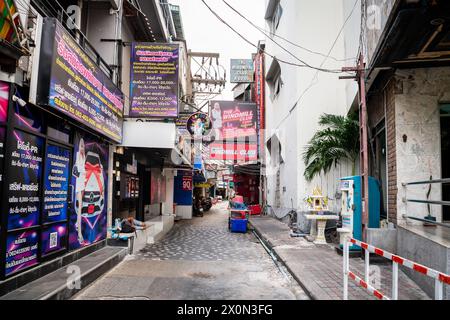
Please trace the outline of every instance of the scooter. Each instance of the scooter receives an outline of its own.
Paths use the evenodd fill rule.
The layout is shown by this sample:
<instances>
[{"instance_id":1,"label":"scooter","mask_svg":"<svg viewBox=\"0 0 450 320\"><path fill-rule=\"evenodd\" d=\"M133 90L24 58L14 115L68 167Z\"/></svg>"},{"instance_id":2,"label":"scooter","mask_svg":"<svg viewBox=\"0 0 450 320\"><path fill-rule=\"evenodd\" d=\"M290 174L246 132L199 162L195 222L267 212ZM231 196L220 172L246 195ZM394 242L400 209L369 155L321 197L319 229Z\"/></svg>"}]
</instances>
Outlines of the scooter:
<instances>
[{"instance_id":1,"label":"scooter","mask_svg":"<svg viewBox=\"0 0 450 320\"><path fill-rule=\"evenodd\" d=\"M208 212L212 207L212 199L209 197L205 198L203 198L201 202L201 206L202 206L204 212Z\"/></svg>"}]
</instances>

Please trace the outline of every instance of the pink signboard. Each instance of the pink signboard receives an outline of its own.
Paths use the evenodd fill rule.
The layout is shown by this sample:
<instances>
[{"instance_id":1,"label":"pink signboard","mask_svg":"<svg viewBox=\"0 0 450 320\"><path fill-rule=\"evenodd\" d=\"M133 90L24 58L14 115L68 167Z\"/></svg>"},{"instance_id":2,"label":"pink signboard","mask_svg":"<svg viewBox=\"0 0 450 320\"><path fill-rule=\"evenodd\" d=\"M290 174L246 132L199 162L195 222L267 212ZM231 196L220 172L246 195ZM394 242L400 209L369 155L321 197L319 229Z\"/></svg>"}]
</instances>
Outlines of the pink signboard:
<instances>
[{"instance_id":1,"label":"pink signboard","mask_svg":"<svg viewBox=\"0 0 450 320\"><path fill-rule=\"evenodd\" d=\"M6 122L7 120L7 114L9 99L9 84L5 82L1 81L0 82L0 122Z\"/></svg>"}]
</instances>

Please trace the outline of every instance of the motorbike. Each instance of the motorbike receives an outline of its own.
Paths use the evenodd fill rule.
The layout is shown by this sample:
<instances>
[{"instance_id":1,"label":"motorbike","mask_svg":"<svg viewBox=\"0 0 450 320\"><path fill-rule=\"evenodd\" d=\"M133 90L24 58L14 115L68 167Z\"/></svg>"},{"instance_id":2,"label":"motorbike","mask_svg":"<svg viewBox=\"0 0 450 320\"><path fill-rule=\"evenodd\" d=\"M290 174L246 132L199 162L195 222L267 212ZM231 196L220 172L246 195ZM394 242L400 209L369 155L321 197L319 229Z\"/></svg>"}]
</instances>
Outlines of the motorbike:
<instances>
[{"instance_id":1,"label":"motorbike","mask_svg":"<svg viewBox=\"0 0 450 320\"><path fill-rule=\"evenodd\" d=\"M208 212L212 207L212 201L211 197L206 197L208 198L203 198L201 201L201 205L203 209L204 212Z\"/></svg>"}]
</instances>

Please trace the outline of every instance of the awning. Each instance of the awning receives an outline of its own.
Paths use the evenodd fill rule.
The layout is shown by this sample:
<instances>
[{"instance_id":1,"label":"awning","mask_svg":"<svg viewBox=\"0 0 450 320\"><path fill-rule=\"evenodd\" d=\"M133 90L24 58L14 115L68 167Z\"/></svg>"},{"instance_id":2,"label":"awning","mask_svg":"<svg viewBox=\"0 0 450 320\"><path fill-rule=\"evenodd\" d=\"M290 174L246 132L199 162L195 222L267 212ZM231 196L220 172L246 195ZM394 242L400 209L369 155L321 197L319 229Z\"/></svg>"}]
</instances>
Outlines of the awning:
<instances>
[{"instance_id":1,"label":"awning","mask_svg":"<svg viewBox=\"0 0 450 320\"><path fill-rule=\"evenodd\" d=\"M371 64L370 69L377 68L387 68L394 67L399 68L445 66L449 64L450 60L450 17L448 13L450 9L450 2L446 0L438 0L434 2L404 1L391 14L392 18L390 24L387 25L383 36L380 40L380 44Z\"/></svg>"},{"instance_id":2,"label":"awning","mask_svg":"<svg viewBox=\"0 0 450 320\"><path fill-rule=\"evenodd\" d=\"M146 148L174 149L176 140L176 127L174 123L150 122L124 121L123 130L123 141L121 146L125 147Z\"/></svg>"}]
</instances>

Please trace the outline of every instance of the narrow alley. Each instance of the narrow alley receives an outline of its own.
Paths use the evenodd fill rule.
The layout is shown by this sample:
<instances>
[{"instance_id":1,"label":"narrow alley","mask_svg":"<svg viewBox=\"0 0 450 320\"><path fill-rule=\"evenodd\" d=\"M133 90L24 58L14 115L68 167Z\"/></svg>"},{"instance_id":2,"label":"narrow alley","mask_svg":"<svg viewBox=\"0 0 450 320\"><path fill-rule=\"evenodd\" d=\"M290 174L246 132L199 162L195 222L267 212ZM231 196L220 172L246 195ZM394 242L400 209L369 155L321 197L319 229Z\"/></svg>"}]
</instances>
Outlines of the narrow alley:
<instances>
[{"instance_id":1,"label":"narrow alley","mask_svg":"<svg viewBox=\"0 0 450 320\"><path fill-rule=\"evenodd\" d=\"M74 298L80 300L127 299L170 300L211 300L222 299L245 300L307 300L307 296L295 281L279 270L258 240L251 232L244 234L230 233L227 228L227 202L223 202L202 217L187 221L179 221L165 238L157 243L150 245L136 255L130 256L112 270Z\"/></svg>"}]
</instances>

